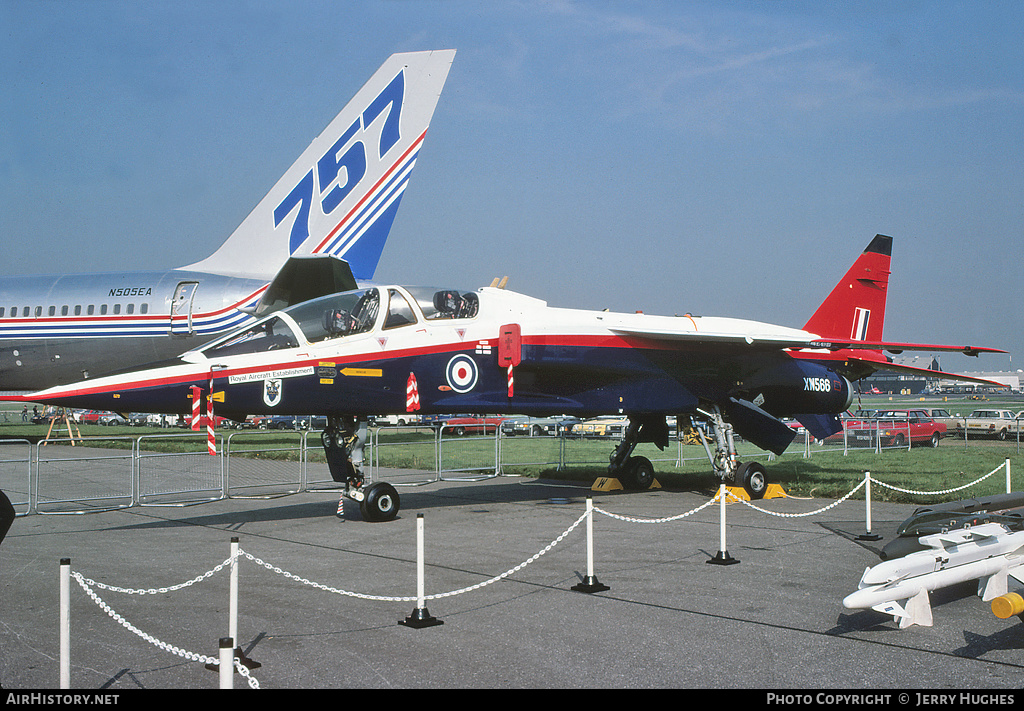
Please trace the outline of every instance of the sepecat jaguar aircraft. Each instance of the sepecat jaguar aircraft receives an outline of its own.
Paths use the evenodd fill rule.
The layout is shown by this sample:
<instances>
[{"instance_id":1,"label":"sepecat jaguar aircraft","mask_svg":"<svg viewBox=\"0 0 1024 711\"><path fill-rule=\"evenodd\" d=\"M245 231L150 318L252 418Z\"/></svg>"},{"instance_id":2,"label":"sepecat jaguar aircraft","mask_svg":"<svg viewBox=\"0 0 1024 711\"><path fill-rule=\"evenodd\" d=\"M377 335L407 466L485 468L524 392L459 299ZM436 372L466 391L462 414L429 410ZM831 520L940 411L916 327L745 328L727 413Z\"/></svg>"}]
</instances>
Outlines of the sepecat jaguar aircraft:
<instances>
[{"instance_id":1,"label":"sepecat jaguar aircraft","mask_svg":"<svg viewBox=\"0 0 1024 711\"><path fill-rule=\"evenodd\" d=\"M795 417L818 439L840 431L839 415L852 404L853 382L878 370L913 371L935 377L937 373L891 364L882 351L955 351L973 355L997 349L885 342L881 340L892 238L877 235L802 330L734 318L633 314L558 308L495 284L474 291L377 285L317 298L268 315L252 325L189 352L169 364L48 389L19 398L25 401L104 410L187 414L198 396L217 400L217 414L240 419L252 414L321 414L329 418L322 439L331 473L371 521L393 518L398 512L398 495L386 481L368 485L360 469L368 414L492 413L593 416L614 413L629 417L626 433L610 457L609 472L629 488L648 488L655 477L651 461L632 453L639 442L668 445L667 415L708 426L714 440L704 446L719 478L744 486L753 498L762 497L767 486L765 468L755 461L740 462L734 442L734 433L767 450L782 454L796 434L780 417Z\"/></svg>"}]
</instances>

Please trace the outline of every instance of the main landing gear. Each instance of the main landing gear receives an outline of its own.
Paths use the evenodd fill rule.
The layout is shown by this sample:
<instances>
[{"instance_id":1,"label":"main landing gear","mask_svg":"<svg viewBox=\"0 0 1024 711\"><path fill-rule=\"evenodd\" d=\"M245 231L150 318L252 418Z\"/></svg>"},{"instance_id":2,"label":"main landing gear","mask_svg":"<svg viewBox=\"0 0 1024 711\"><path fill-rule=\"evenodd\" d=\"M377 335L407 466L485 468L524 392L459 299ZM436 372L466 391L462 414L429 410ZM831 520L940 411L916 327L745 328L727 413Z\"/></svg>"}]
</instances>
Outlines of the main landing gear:
<instances>
[{"instance_id":1,"label":"main landing gear","mask_svg":"<svg viewBox=\"0 0 1024 711\"><path fill-rule=\"evenodd\" d=\"M368 431L366 419L357 419L353 417L329 417L326 429L320 434L330 472L334 481L345 485L342 496L359 502L361 514L366 521L390 521L396 517L400 508L400 498L396 489L386 482L378 482L367 485L362 471L363 451Z\"/></svg>"},{"instance_id":2,"label":"main landing gear","mask_svg":"<svg viewBox=\"0 0 1024 711\"><path fill-rule=\"evenodd\" d=\"M768 488L766 468L758 462L740 462L735 445L732 426L725 421L717 404L710 412L698 408L697 412L705 418L713 431L715 442L715 452L711 452L707 439L702 434L700 439L711 462L715 473L722 482L731 482L737 486L742 486L752 500L762 499Z\"/></svg>"},{"instance_id":3,"label":"main landing gear","mask_svg":"<svg viewBox=\"0 0 1024 711\"><path fill-rule=\"evenodd\" d=\"M651 442L663 450L668 444L669 430L664 416L633 416L630 420L623 439L610 456L609 476L617 478L626 489L641 490L649 488L654 482L654 469L650 460L642 456L631 456L635 448L641 442ZM755 462L740 462L736 450L731 425L724 420L719 409L716 405L711 412L698 410L713 430L715 447L713 453L705 436L700 438L716 475L722 480L743 487L751 499L762 499L767 489L767 472L762 464Z\"/></svg>"},{"instance_id":4,"label":"main landing gear","mask_svg":"<svg viewBox=\"0 0 1024 711\"><path fill-rule=\"evenodd\" d=\"M622 440L610 456L609 475L619 480L626 489L641 490L650 488L654 482L654 468L650 460L642 456L630 456L638 443L645 442L653 442L662 450L668 443L668 427L664 416L638 416L629 418L629 424Z\"/></svg>"}]
</instances>

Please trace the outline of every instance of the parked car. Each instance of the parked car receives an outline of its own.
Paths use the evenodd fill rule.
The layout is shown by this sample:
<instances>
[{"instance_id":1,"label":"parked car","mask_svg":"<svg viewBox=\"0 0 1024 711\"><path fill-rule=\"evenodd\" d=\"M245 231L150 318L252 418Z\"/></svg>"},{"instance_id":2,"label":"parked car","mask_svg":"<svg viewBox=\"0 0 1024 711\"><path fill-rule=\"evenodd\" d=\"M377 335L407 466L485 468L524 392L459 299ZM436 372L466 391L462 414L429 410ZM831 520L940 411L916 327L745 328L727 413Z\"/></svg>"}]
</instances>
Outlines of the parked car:
<instances>
[{"instance_id":1,"label":"parked car","mask_svg":"<svg viewBox=\"0 0 1024 711\"><path fill-rule=\"evenodd\" d=\"M41 413L35 412L30 420L32 424L45 424L49 425L53 420L59 418L61 414L59 409L48 407Z\"/></svg>"},{"instance_id":2,"label":"parked car","mask_svg":"<svg viewBox=\"0 0 1024 711\"><path fill-rule=\"evenodd\" d=\"M116 413L104 413L99 416L98 423L107 426L125 426L129 421L124 417Z\"/></svg>"},{"instance_id":3,"label":"parked car","mask_svg":"<svg viewBox=\"0 0 1024 711\"><path fill-rule=\"evenodd\" d=\"M872 419L859 421L851 420L847 425L847 441L864 445L874 443L876 436L882 446L927 445L933 447L937 447L941 438L945 436L947 429L945 424L932 418L923 410L879 410Z\"/></svg>"},{"instance_id":4,"label":"parked car","mask_svg":"<svg viewBox=\"0 0 1024 711\"><path fill-rule=\"evenodd\" d=\"M585 437L620 437L624 434L625 430L628 425L628 419L624 417L612 416L606 416L588 419L582 422L573 429L573 433L578 433Z\"/></svg>"},{"instance_id":5,"label":"parked car","mask_svg":"<svg viewBox=\"0 0 1024 711\"><path fill-rule=\"evenodd\" d=\"M579 418L570 416L534 417L519 416L510 418L504 421L501 426L502 433L506 436L526 435L531 436L556 436L569 433L575 425L580 422Z\"/></svg>"},{"instance_id":6,"label":"parked car","mask_svg":"<svg viewBox=\"0 0 1024 711\"><path fill-rule=\"evenodd\" d=\"M74 420L80 424L99 424L100 416L106 414L96 410L79 410L74 412Z\"/></svg>"},{"instance_id":7,"label":"parked car","mask_svg":"<svg viewBox=\"0 0 1024 711\"><path fill-rule=\"evenodd\" d=\"M958 420L962 419L951 415L948 410L941 408L922 408L925 413L937 421L946 425L947 429L947 433L954 431Z\"/></svg>"},{"instance_id":8,"label":"parked car","mask_svg":"<svg viewBox=\"0 0 1024 711\"><path fill-rule=\"evenodd\" d=\"M1009 410L989 409L976 409L963 420L959 420L957 424L957 435L963 438L965 426L967 436L988 437L993 437L1000 440L1006 440L1011 433L1016 434L1018 422L1016 414Z\"/></svg>"},{"instance_id":9,"label":"parked car","mask_svg":"<svg viewBox=\"0 0 1024 711\"><path fill-rule=\"evenodd\" d=\"M404 414L402 415L378 415L370 417L370 422L376 426L403 426L407 425L418 424L420 420L419 416L414 414Z\"/></svg>"},{"instance_id":10,"label":"parked car","mask_svg":"<svg viewBox=\"0 0 1024 711\"><path fill-rule=\"evenodd\" d=\"M251 415L240 421L236 420L227 424L234 429L255 429L258 425L259 416Z\"/></svg>"},{"instance_id":11,"label":"parked car","mask_svg":"<svg viewBox=\"0 0 1024 711\"><path fill-rule=\"evenodd\" d=\"M290 415L264 415L257 418L257 427L260 429L295 429L295 417Z\"/></svg>"},{"instance_id":12,"label":"parked car","mask_svg":"<svg viewBox=\"0 0 1024 711\"><path fill-rule=\"evenodd\" d=\"M160 427L165 428L173 426L177 423L178 416L174 415L158 414L149 414L147 417L147 425L151 427Z\"/></svg>"},{"instance_id":13,"label":"parked car","mask_svg":"<svg viewBox=\"0 0 1024 711\"><path fill-rule=\"evenodd\" d=\"M452 433L459 437L468 434L494 434L501 425L507 418L503 416L456 416L442 422L434 428L442 427L442 433Z\"/></svg>"},{"instance_id":14,"label":"parked car","mask_svg":"<svg viewBox=\"0 0 1024 711\"><path fill-rule=\"evenodd\" d=\"M298 416L293 419L293 428L304 430L310 429L315 430L324 430L327 426L327 417L320 415L309 415L305 416Z\"/></svg>"}]
</instances>

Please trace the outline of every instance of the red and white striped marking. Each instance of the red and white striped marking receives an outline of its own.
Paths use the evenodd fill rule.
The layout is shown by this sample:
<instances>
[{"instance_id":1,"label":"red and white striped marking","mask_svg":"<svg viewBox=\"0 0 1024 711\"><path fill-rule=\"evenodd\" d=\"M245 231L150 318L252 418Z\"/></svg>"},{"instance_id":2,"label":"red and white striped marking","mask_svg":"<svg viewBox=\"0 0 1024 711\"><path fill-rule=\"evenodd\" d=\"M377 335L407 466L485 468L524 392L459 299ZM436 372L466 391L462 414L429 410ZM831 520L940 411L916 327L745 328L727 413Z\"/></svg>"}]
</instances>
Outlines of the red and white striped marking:
<instances>
[{"instance_id":1,"label":"red and white striped marking","mask_svg":"<svg viewBox=\"0 0 1024 711\"><path fill-rule=\"evenodd\" d=\"M514 384L513 365L509 364L507 368L508 378L508 397L511 398L513 397Z\"/></svg>"},{"instance_id":2,"label":"red and white striped marking","mask_svg":"<svg viewBox=\"0 0 1024 711\"><path fill-rule=\"evenodd\" d=\"M207 424L208 446L208 451L210 455L216 455L216 444L214 428L214 408L212 394L207 399Z\"/></svg>"},{"instance_id":3,"label":"red and white striped marking","mask_svg":"<svg viewBox=\"0 0 1024 711\"><path fill-rule=\"evenodd\" d=\"M190 388L192 396L192 408L191 429L197 432L200 428L201 418L201 405L202 401L201 390L198 386L193 386Z\"/></svg>"},{"instance_id":4,"label":"red and white striped marking","mask_svg":"<svg viewBox=\"0 0 1024 711\"><path fill-rule=\"evenodd\" d=\"M416 378L414 373L410 372L407 382L407 399L406 408L408 412L418 411L420 408L420 401L418 393L418 388Z\"/></svg>"}]
</instances>

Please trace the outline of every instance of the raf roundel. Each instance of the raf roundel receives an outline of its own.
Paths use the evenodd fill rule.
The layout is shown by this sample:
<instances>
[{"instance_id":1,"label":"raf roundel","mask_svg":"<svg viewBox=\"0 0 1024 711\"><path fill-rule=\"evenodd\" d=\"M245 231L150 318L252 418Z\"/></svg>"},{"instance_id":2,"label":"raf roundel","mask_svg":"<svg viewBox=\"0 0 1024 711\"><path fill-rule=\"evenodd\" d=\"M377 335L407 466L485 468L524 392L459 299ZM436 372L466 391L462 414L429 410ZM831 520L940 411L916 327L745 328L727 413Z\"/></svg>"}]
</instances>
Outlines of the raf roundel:
<instances>
[{"instance_id":1,"label":"raf roundel","mask_svg":"<svg viewBox=\"0 0 1024 711\"><path fill-rule=\"evenodd\" d=\"M467 355L460 354L453 357L448 363L446 370L446 379L448 384L455 392L462 393L468 392L474 388L478 379L478 371L475 361Z\"/></svg>"}]
</instances>

